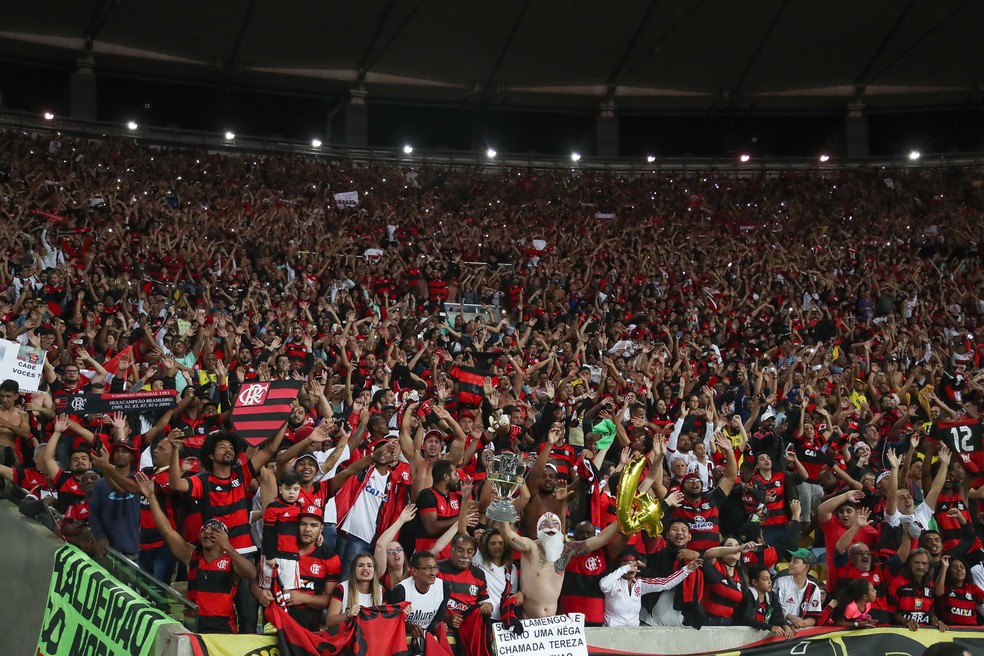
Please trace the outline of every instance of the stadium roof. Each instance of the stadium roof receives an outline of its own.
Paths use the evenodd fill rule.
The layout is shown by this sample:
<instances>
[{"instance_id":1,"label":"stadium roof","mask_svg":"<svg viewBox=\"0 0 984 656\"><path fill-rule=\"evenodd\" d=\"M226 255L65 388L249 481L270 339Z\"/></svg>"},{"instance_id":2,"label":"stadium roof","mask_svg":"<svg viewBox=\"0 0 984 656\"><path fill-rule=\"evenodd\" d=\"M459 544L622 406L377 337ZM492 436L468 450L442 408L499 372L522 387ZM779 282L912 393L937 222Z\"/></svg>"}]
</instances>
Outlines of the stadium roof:
<instances>
[{"instance_id":1,"label":"stadium roof","mask_svg":"<svg viewBox=\"0 0 984 656\"><path fill-rule=\"evenodd\" d=\"M0 31L0 59L73 66L88 50L99 72L307 93L337 93L363 86L371 99L591 109L612 97L619 111L838 110L859 99L868 107L942 106L981 102L984 85L984 2L969 0L619 0L615 1L555 0L347 0L204 0L36 0L5 3Z\"/></svg>"}]
</instances>

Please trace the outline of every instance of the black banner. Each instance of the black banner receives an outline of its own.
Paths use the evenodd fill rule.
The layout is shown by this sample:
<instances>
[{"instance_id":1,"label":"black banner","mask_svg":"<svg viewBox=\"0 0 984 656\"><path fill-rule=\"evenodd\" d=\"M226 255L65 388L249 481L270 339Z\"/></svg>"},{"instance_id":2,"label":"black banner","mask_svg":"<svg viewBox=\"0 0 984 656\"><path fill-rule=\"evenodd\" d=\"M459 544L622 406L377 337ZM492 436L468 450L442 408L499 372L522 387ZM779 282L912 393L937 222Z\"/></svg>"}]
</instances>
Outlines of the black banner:
<instances>
[{"instance_id":1,"label":"black banner","mask_svg":"<svg viewBox=\"0 0 984 656\"><path fill-rule=\"evenodd\" d=\"M694 654L726 656L869 656L888 654L903 656L921 656L927 647L938 642L952 642L967 650L973 656L981 656L984 652L984 628L951 626L948 632L942 633L933 627L923 627L914 632L902 627L880 627L872 629L848 630L828 627L800 630L791 638L768 638L743 646L717 651L695 651ZM658 644L661 628L642 629L628 636L625 644L614 645L610 648L591 646L592 636L588 634L590 656L627 655L654 656L661 653Z\"/></svg>"},{"instance_id":2,"label":"black banner","mask_svg":"<svg viewBox=\"0 0 984 656\"><path fill-rule=\"evenodd\" d=\"M54 398L55 407L58 412L65 412L71 415L109 414L116 412L131 413L138 413L148 411L167 410L175 407L177 403L177 394L175 390L160 390L125 393L89 394L77 394L62 396L58 396Z\"/></svg>"}]
</instances>

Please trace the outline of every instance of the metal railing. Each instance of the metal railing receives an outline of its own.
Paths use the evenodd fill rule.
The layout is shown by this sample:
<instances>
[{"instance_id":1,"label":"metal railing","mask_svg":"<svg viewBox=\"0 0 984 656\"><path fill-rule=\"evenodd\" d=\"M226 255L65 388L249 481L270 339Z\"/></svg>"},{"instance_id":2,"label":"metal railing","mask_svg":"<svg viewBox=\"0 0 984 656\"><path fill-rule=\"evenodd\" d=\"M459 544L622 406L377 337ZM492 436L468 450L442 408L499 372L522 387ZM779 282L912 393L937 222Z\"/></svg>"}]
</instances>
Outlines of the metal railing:
<instances>
[{"instance_id":1,"label":"metal railing","mask_svg":"<svg viewBox=\"0 0 984 656\"><path fill-rule=\"evenodd\" d=\"M39 115L0 111L0 130L38 134L56 131L67 135L92 139L107 138L133 140L151 146L189 148L217 152L262 155L295 154L338 161L350 161L362 163L387 163L406 166L426 164L447 166L477 167L490 170L517 168L582 171L608 171L635 174L666 171L713 171L735 175L754 175L772 171L809 170L821 171L860 168L932 168L944 166L984 166L984 153L946 154L924 154L916 160L910 160L907 155L853 159L832 158L824 163L815 157L790 157L756 156L743 163L733 158L682 157L658 158L651 163L643 158L599 158L585 155L575 163L570 157L535 154L500 153L490 159L485 152L417 149L406 155L401 148L360 148L328 143L315 147L311 143L288 139L237 135L232 139L226 139L225 135L163 127L139 127L133 130L122 124L80 120L57 116L49 121Z\"/></svg>"},{"instance_id":2,"label":"metal railing","mask_svg":"<svg viewBox=\"0 0 984 656\"><path fill-rule=\"evenodd\" d=\"M141 569L138 564L109 546L105 555L98 557L89 556L96 562L151 605L192 631L197 633L198 606L173 587L163 582ZM33 515L33 519L53 533L58 539L63 540L58 530L58 525L63 516L50 506L44 506L39 513ZM9 495L12 502L19 503L27 493L20 488L14 488L14 492Z\"/></svg>"}]
</instances>

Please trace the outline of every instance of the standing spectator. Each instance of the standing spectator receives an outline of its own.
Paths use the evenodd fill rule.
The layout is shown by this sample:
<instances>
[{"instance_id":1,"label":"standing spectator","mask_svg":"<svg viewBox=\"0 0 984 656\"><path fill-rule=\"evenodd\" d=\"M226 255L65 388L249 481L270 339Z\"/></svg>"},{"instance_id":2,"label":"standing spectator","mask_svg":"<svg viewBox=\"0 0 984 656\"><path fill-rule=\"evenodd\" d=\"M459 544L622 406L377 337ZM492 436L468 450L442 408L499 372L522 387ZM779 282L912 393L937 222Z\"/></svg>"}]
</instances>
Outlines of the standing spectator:
<instances>
[{"instance_id":1,"label":"standing spectator","mask_svg":"<svg viewBox=\"0 0 984 656\"><path fill-rule=\"evenodd\" d=\"M641 599L643 594L672 590L703 563L700 559L693 560L667 578L650 578L638 577L639 563L634 552L622 553L618 560L619 567L601 579L599 586L605 597L605 626L612 627L621 626L638 627L640 623Z\"/></svg>"},{"instance_id":2,"label":"standing spectator","mask_svg":"<svg viewBox=\"0 0 984 656\"><path fill-rule=\"evenodd\" d=\"M261 580L262 587L271 588L275 571L283 590L289 591L300 588L298 530L301 511L303 507L298 500L301 488L300 477L294 470L282 473L278 482L278 496L263 511L263 525Z\"/></svg>"},{"instance_id":3,"label":"standing spectator","mask_svg":"<svg viewBox=\"0 0 984 656\"><path fill-rule=\"evenodd\" d=\"M435 485L421 491L416 499L417 517L415 551L429 551L440 535L451 526L457 523L462 504L461 480L455 467L449 460L436 460L432 466L432 478ZM436 557L447 557L447 553L437 553Z\"/></svg>"},{"instance_id":4,"label":"standing spectator","mask_svg":"<svg viewBox=\"0 0 984 656\"><path fill-rule=\"evenodd\" d=\"M980 626L981 618L984 613L984 592L968 578L968 568L966 563L961 559L943 555L942 565L936 579L934 590L938 605L937 613L940 620L949 626Z\"/></svg>"},{"instance_id":5,"label":"standing spectator","mask_svg":"<svg viewBox=\"0 0 984 656\"><path fill-rule=\"evenodd\" d=\"M235 633L239 631L235 602L240 581L252 581L256 576L256 569L253 563L238 552L230 542L225 525L216 520L210 520L201 528L199 548L187 542L172 528L168 519L158 503L153 483L144 473L140 472L135 476L142 493L148 500L157 527L176 559L188 566L188 598L198 605L197 630L204 633Z\"/></svg>"},{"instance_id":6,"label":"standing spectator","mask_svg":"<svg viewBox=\"0 0 984 656\"><path fill-rule=\"evenodd\" d=\"M104 545L111 546L133 560L137 560L140 542L140 496L116 482L111 475L107 475L97 483L93 490L90 502L90 526L98 549L105 551ZM97 465L105 472L115 469L115 473L121 478L130 478L133 464L138 456L138 451L131 443L117 442L112 445L108 458L97 456Z\"/></svg>"},{"instance_id":7,"label":"standing spectator","mask_svg":"<svg viewBox=\"0 0 984 656\"><path fill-rule=\"evenodd\" d=\"M892 623L899 626L904 626L915 632L921 626L933 626L943 633L949 627L939 619L934 611L934 596L935 582L928 576L930 561L929 554L923 549L915 549L910 554L902 573L891 581L888 588L887 599Z\"/></svg>"},{"instance_id":8,"label":"standing spectator","mask_svg":"<svg viewBox=\"0 0 984 656\"><path fill-rule=\"evenodd\" d=\"M363 608L369 608L380 605L383 601L382 592L375 570L373 556L366 551L355 555L352 560L348 577L337 586L332 594L328 607L325 625L329 627L335 626L347 620L355 618Z\"/></svg>"},{"instance_id":9,"label":"standing spectator","mask_svg":"<svg viewBox=\"0 0 984 656\"><path fill-rule=\"evenodd\" d=\"M410 613L407 617L407 632L417 654L425 654L424 644L425 632L438 636L438 629L448 610L450 587L443 579L438 578L438 567L436 558L430 551L417 551L410 559L411 578L404 579L385 594L387 603L409 602Z\"/></svg>"},{"instance_id":10,"label":"standing spectator","mask_svg":"<svg viewBox=\"0 0 984 656\"><path fill-rule=\"evenodd\" d=\"M456 631L461 625L465 615L477 609L484 615L491 615L493 607L490 601L484 572L471 563L476 552L476 543L473 537L458 534L452 539L449 559L438 562L438 576L445 581L449 591L445 621L449 628L454 630L452 634L457 635Z\"/></svg>"}]
</instances>

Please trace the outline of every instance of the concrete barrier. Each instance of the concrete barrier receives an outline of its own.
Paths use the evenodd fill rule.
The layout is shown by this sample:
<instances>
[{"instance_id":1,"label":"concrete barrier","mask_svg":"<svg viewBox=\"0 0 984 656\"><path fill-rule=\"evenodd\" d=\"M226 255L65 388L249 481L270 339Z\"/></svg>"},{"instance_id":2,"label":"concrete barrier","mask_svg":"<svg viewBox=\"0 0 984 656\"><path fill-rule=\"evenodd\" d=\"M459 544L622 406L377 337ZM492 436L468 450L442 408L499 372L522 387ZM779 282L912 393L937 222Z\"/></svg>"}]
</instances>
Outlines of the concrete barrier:
<instances>
[{"instance_id":1,"label":"concrete barrier","mask_svg":"<svg viewBox=\"0 0 984 656\"><path fill-rule=\"evenodd\" d=\"M704 627L699 631L689 627L589 628L585 630L590 653L621 652L633 654L644 653L657 653L662 655L683 654L694 654L708 652L727 652L768 637L770 633L747 627L737 626L733 627Z\"/></svg>"},{"instance_id":2,"label":"concrete barrier","mask_svg":"<svg viewBox=\"0 0 984 656\"><path fill-rule=\"evenodd\" d=\"M55 552L63 543L46 528L35 521L21 515L16 505L7 500L0 500L0 615L3 619L3 653L12 656L31 656L36 653L39 635L46 605Z\"/></svg>"}]
</instances>

